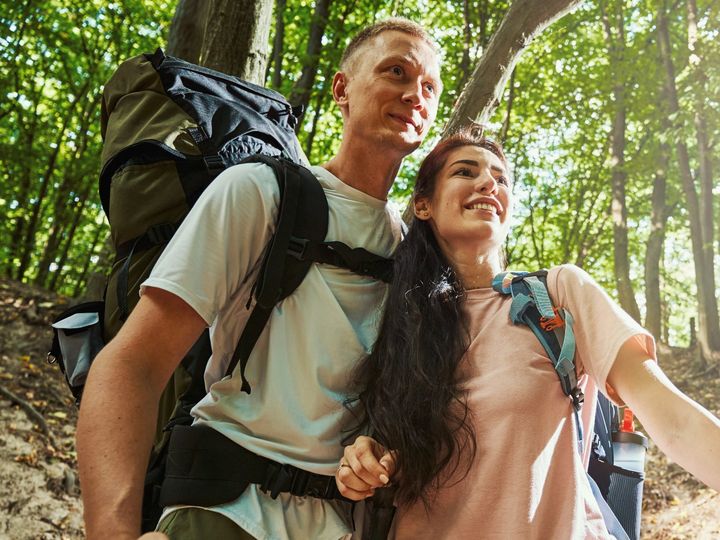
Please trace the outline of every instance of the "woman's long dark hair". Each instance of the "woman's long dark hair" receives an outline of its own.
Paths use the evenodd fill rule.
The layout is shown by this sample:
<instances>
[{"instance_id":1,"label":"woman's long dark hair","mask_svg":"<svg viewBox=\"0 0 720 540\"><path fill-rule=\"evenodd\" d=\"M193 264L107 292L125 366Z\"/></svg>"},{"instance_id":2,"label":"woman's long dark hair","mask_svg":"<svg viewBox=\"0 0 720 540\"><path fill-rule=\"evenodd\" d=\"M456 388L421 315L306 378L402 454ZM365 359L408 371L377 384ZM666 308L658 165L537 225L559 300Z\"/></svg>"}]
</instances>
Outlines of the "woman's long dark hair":
<instances>
[{"instance_id":1,"label":"woman's long dark hair","mask_svg":"<svg viewBox=\"0 0 720 540\"><path fill-rule=\"evenodd\" d=\"M380 443L396 452L397 500L407 505L421 499L427 505L435 488L439 487L443 478L453 476L462 461L458 458L465 453L468 465L476 452L475 436L467 417L469 413L464 394L457 381L457 367L468 346L468 330L461 309L464 290L455 272L442 253L428 222L414 218L407 235L396 251L393 276L377 341L373 352L361 361L354 371L354 381L362 390L359 395L363 418L361 429L368 429ZM413 199L428 198L433 195L437 178L451 151L462 146L471 145L486 148L506 161L501 149L497 144L469 130L463 130L440 142L424 160L418 173Z\"/></svg>"}]
</instances>

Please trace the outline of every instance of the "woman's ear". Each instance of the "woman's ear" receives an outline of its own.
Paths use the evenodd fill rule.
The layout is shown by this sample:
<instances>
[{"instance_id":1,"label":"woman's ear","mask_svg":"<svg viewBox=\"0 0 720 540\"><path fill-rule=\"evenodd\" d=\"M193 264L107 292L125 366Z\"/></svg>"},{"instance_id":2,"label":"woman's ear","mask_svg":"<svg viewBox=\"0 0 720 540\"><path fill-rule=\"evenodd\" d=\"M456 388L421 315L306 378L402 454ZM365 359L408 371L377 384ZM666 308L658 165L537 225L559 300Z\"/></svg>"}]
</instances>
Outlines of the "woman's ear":
<instances>
[{"instance_id":1,"label":"woman's ear","mask_svg":"<svg viewBox=\"0 0 720 540\"><path fill-rule=\"evenodd\" d=\"M424 198L414 200L414 213L417 218L424 221L430 219L431 215L428 200Z\"/></svg>"}]
</instances>

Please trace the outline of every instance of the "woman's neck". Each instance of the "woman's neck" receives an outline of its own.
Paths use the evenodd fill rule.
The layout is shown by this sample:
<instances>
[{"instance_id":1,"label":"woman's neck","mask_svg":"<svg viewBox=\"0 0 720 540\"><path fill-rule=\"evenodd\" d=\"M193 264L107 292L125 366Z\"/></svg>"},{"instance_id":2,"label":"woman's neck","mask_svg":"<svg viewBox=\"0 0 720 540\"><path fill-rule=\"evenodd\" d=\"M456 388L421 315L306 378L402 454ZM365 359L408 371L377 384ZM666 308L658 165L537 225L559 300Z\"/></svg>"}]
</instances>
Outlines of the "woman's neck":
<instances>
[{"instance_id":1,"label":"woman's neck","mask_svg":"<svg viewBox=\"0 0 720 540\"><path fill-rule=\"evenodd\" d=\"M494 250L490 252L476 253L471 254L466 252L458 253L445 253L449 263L451 264L464 288L467 290L491 287L494 276L501 272L503 269L500 263L500 255L498 250Z\"/></svg>"}]
</instances>

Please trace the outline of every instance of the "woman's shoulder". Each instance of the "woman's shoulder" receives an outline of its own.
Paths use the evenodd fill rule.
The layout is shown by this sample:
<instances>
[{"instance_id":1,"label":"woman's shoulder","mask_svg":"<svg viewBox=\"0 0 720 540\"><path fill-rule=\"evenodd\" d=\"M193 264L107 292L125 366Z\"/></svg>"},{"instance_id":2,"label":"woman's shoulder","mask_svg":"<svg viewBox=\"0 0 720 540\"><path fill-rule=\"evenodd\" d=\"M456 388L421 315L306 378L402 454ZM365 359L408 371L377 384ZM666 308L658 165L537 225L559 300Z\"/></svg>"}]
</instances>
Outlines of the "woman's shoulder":
<instances>
[{"instance_id":1,"label":"woman's shoulder","mask_svg":"<svg viewBox=\"0 0 720 540\"><path fill-rule=\"evenodd\" d=\"M552 297L566 297L569 295L584 294L594 294L604 291L591 275L575 264L563 264L549 268L547 278L547 286Z\"/></svg>"}]
</instances>

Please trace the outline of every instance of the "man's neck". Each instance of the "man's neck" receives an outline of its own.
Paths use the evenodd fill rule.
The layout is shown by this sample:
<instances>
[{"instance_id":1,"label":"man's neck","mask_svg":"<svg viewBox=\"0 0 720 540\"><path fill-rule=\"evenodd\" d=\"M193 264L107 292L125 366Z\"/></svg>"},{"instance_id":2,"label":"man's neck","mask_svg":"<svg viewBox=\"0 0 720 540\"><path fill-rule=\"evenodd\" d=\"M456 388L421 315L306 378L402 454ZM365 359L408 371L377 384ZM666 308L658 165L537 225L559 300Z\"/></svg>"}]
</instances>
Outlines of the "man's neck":
<instances>
[{"instance_id":1,"label":"man's neck","mask_svg":"<svg viewBox=\"0 0 720 540\"><path fill-rule=\"evenodd\" d=\"M322 166L346 184L375 198L382 200L386 200L389 191L396 177L403 159L395 152L385 150L381 152L369 152L366 148L351 150L348 145L342 144L339 153Z\"/></svg>"}]
</instances>

